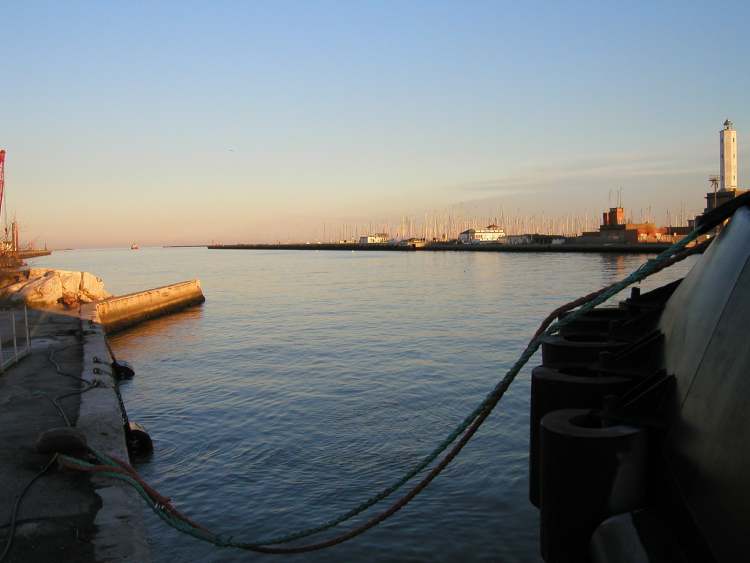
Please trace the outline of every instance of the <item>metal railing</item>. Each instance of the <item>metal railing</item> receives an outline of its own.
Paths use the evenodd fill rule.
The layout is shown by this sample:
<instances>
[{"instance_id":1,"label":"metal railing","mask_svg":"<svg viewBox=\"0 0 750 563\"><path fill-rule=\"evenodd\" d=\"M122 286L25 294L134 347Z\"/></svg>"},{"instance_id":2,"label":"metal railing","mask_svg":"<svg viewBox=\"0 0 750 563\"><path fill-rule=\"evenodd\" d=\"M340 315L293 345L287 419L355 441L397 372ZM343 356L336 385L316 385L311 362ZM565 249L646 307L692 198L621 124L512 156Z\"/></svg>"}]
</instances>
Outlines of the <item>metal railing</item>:
<instances>
[{"instance_id":1,"label":"metal railing","mask_svg":"<svg viewBox=\"0 0 750 563\"><path fill-rule=\"evenodd\" d=\"M23 330L25 334L25 345L20 350L19 347L17 325L17 314L21 312L14 309L5 311L0 311L0 318L5 315L2 313L7 313L11 328L11 336L12 346L12 355L6 354L4 347L4 334L0 331L0 374L29 354L31 349L30 336L28 321L28 310L24 304L23 311Z\"/></svg>"}]
</instances>

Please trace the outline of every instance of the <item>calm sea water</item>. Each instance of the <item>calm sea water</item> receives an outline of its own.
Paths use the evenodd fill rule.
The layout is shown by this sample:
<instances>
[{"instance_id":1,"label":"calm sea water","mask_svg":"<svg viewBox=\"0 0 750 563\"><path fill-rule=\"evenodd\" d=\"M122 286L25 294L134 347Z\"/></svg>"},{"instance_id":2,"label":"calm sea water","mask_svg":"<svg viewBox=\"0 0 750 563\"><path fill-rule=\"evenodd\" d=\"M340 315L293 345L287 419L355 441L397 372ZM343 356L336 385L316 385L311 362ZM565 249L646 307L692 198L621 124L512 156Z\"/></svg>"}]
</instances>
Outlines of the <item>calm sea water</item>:
<instances>
[{"instance_id":1,"label":"calm sea water","mask_svg":"<svg viewBox=\"0 0 750 563\"><path fill-rule=\"evenodd\" d=\"M152 460L138 466L143 476L188 515L210 527L250 541L317 524L350 509L394 481L438 443L478 403L515 360L542 318L553 308L627 274L647 258L642 256L538 254L246 251L145 248L141 250L93 250L61 252L32 261L34 265L91 271L104 278L108 290L118 294L200 277L207 299L204 306L139 326L111 339L116 355L135 364L136 378L122 387L130 418L147 426L156 445ZM538 514L527 501L527 464L529 373L537 358L526 368L496 410L454 463L404 510L363 536L324 552L281 558L302 561L483 561L538 562ZM280 558L215 548L173 531L149 512L144 513L155 562L272 560ZM676 278L689 268L689 260L643 285L646 290Z\"/></svg>"}]
</instances>

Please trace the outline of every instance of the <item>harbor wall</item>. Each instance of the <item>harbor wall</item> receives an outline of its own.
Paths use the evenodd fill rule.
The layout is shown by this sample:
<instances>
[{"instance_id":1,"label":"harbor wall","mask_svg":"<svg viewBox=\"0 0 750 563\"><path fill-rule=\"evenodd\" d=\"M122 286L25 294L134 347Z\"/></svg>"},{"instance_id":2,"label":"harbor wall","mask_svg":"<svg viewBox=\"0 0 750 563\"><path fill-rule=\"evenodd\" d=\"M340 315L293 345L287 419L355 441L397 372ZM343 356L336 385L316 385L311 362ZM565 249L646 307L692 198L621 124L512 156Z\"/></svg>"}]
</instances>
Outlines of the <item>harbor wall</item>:
<instances>
[{"instance_id":1,"label":"harbor wall","mask_svg":"<svg viewBox=\"0 0 750 563\"><path fill-rule=\"evenodd\" d=\"M203 303L205 300L199 280L192 280L108 299L96 303L96 310L98 319L106 333L111 333L128 327L148 319L168 314L192 305Z\"/></svg>"},{"instance_id":2,"label":"harbor wall","mask_svg":"<svg viewBox=\"0 0 750 563\"><path fill-rule=\"evenodd\" d=\"M116 383L111 365L112 361L106 342L106 337L95 303L82 305L80 315L83 354L81 376L88 384L97 380L104 384L82 394L76 427L85 434L89 446L108 455L124 460L129 459L124 430L123 417L115 391ZM143 503L136 491L123 482L111 478L95 476L90 479L95 491L101 500L101 506L96 514L94 522L97 532L92 541L96 561L132 561L147 562L151 560L143 519Z\"/></svg>"},{"instance_id":3,"label":"harbor wall","mask_svg":"<svg viewBox=\"0 0 750 563\"><path fill-rule=\"evenodd\" d=\"M391 245L387 244L372 244L362 245L354 243L339 244L333 243L323 243L319 244L254 244L210 245L208 249L225 250L306 250L345 251L394 251L398 252L431 251L469 252L546 253L606 253L629 254L652 254L661 252L669 248L671 244L650 243L628 244L497 244L490 243L470 244L432 243L422 247Z\"/></svg>"},{"instance_id":4,"label":"harbor wall","mask_svg":"<svg viewBox=\"0 0 750 563\"><path fill-rule=\"evenodd\" d=\"M25 250L19 250L15 252L16 258L23 260L38 257L46 256L51 255L51 251L44 249L29 249Z\"/></svg>"}]
</instances>

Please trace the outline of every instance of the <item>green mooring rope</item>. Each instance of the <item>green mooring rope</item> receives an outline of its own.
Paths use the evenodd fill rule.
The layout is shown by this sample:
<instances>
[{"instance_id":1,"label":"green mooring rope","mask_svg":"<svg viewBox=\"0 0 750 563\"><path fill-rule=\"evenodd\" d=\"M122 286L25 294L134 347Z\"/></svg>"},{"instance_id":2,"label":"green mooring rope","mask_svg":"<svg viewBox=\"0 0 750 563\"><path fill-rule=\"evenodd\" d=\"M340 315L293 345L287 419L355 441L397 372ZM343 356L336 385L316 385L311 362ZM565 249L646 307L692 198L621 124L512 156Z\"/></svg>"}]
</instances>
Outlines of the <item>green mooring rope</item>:
<instances>
[{"instance_id":1,"label":"green mooring rope","mask_svg":"<svg viewBox=\"0 0 750 563\"><path fill-rule=\"evenodd\" d=\"M284 553L283 549L272 550L260 547L287 543L331 529L361 513L390 496L431 464L482 415L486 417L496 405L524 366L537 351L545 334L553 334L563 327L633 284L641 281L658 270L678 252L708 230L707 226L701 226L654 258L650 259L624 279L609 286L603 291L592 295L591 299L569 314L553 323L542 333L531 340L519 358L481 403L434 449L397 481L349 511L315 526L282 535L253 542L237 542L232 537L213 533L193 526L171 514L153 500L145 490L135 479L121 473L101 471L97 473L127 482L138 492L163 521L179 531L221 547L233 547L258 551ZM85 461L67 456L60 456L67 461L84 469L95 466ZM102 462L113 467L117 467L114 461L102 454L94 451L95 456ZM327 545L319 544L309 548L318 549ZM307 546L289 549L305 550Z\"/></svg>"}]
</instances>

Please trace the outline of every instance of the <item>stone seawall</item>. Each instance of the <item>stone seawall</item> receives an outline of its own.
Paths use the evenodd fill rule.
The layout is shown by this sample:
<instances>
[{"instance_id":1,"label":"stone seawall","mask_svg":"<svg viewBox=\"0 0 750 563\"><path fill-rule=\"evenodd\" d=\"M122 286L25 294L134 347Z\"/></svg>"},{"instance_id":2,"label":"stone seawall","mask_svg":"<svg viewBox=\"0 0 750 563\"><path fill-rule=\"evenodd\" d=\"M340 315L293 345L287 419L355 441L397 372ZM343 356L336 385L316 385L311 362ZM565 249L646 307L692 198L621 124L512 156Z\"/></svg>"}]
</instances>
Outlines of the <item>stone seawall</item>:
<instances>
[{"instance_id":1,"label":"stone seawall","mask_svg":"<svg viewBox=\"0 0 750 563\"><path fill-rule=\"evenodd\" d=\"M77 426L85 434L89 447L124 460L129 460L122 415L115 391L116 383L111 365L113 359L109 354L105 333L98 315L96 303L82 305L80 311L82 343L82 367L81 376L88 384L98 379L105 384L81 395ZM92 477L91 482L97 495L101 500L101 508L97 511L94 522L97 532L93 542L95 561L140 561L147 562L151 560L143 519L144 504L136 491L121 481L105 477Z\"/></svg>"},{"instance_id":2,"label":"stone seawall","mask_svg":"<svg viewBox=\"0 0 750 563\"><path fill-rule=\"evenodd\" d=\"M205 300L199 280L188 281L112 298L95 303L99 321L107 333L118 331L148 319L164 315L192 305L203 303Z\"/></svg>"}]
</instances>

